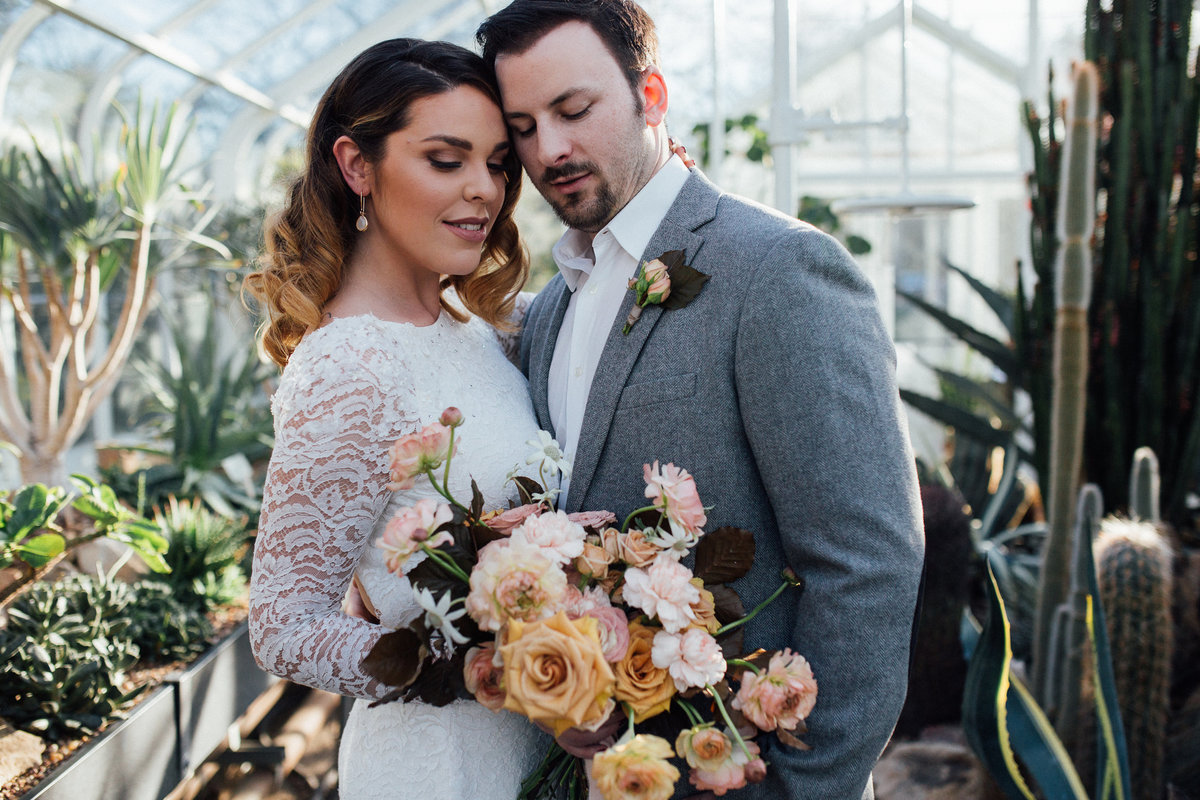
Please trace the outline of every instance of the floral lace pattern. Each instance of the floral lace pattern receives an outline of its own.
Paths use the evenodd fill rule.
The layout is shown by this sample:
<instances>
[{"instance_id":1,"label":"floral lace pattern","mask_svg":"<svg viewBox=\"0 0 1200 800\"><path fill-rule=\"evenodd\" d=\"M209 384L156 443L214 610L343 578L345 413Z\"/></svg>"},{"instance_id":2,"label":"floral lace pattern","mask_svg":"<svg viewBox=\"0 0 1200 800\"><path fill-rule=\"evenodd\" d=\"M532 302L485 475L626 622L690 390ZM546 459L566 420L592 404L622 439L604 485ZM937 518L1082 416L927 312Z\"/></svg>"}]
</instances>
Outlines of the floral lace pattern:
<instances>
[{"instance_id":1,"label":"floral lace pattern","mask_svg":"<svg viewBox=\"0 0 1200 800\"><path fill-rule=\"evenodd\" d=\"M436 420L445 406L458 406L465 416L449 481L455 496L470 497L470 480L474 477L488 507L506 507L512 489L507 478L537 430L523 377L505 356L495 330L477 319L460 324L444 312L434 324L421 327L364 316L339 318L306 336L292 355L273 401L276 443L268 471L251 585L251 638L262 668L300 683L359 698L343 736L340 777L345 800L369 798L513 798L540 736L529 723L507 712L496 714L470 701L439 708L416 703L366 707L387 690L362 671L361 660L387 628L405 624L419 614L407 581L387 574L381 551L372 544L396 509L435 494L426 481L400 493L387 490L388 450L393 440ZM340 606L355 572L383 625L344 616Z\"/></svg>"}]
</instances>

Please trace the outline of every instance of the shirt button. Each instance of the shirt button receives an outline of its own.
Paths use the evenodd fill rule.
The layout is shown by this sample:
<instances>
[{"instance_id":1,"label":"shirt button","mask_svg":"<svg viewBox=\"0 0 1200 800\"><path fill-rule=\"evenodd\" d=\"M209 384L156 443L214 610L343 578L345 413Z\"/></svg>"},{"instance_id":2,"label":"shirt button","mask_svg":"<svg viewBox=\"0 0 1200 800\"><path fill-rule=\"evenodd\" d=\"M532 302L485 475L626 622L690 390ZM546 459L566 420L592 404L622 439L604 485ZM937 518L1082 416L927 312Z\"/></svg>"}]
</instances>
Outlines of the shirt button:
<instances>
[{"instance_id":1,"label":"shirt button","mask_svg":"<svg viewBox=\"0 0 1200 800\"><path fill-rule=\"evenodd\" d=\"M593 285L589 288L588 293L591 295L595 295L597 291L597 287Z\"/></svg>"},{"instance_id":2,"label":"shirt button","mask_svg":"<svg viewBox=\"0 0 1200 800\"><path fill-rule=\"evenodd\" d=\"M581 366L577 366L575 369L575 376L577 377L581 377L583 373L583 370Z\"/></svg>"}]
</instances>

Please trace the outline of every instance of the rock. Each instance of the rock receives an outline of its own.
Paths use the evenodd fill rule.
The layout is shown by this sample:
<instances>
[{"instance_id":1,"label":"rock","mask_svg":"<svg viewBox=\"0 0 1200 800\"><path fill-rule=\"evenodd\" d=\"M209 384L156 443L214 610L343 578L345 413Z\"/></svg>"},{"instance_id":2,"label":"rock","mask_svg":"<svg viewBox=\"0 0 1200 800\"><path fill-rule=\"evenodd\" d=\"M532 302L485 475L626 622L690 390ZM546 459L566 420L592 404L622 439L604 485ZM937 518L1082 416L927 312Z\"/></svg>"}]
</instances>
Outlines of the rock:
<instances>
[{"instance_id":1,"label":"rock","mask_svg":"<svg viewBox=\"0 0 1200 800\"><path fill-rule=\"evenodd\" d=\"M42 739L34 735L13 729L0 720L0 785L5 784L23 772L41 763L45 746Z\"/></svg>"},{"instance_id":2,"label":"rock","mask_svg":"<svg viewBox=\"0 0 1200 800\"><path fill-rule=\"evenodd\" d=\"M965 746L941 742L900 742L894 744L886 751L873 771L876 800L976 800L986 796L984 771L982 765Z\"/></svg>"}]
</instances>

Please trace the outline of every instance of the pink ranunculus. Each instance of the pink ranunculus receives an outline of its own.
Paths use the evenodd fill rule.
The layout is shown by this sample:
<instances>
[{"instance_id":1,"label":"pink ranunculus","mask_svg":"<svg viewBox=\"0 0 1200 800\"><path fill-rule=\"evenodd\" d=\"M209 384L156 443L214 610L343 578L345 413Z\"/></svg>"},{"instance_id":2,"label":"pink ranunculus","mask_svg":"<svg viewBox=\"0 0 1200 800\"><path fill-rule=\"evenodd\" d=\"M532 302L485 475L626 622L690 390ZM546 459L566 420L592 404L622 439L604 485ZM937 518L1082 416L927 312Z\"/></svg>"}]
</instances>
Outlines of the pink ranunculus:
<instances>
[{"instance_id":1,"label":"pink ranunculus","mask_svg":"<svg viewBox=\"0 0 1200 800\"><path fill-rule=\"evenodd\" d=\"M387 570L402 577L404 568L411 557L424 546L435 548L454 540L446 530L433 534L434 530L452 519L453 514L448 505L426 498L397 512L388 523L383 533L375 544L387 554Z\"/></svg>"},{"instance_id":2,"label":"pink ranunculus","mask_svg":"<svg viewBox=\"0 0 1200 800\"><path fill-rule=\"evenodd\" d=\"M739 744L731 747L726 758L715 768L711 769L699 767L692 767L688 779L698 791L711 791L718 796L723 796L726 792L745 787L747 780L747 770L750 765L761 760L758 756L759 749L756 743L746 740L744 749Z\"/></svg>"},{"instance_id":3,"label":"pink ranunculus","mask_svg":"<svg viewBox=\"0 0 1200 800\"><path fill-rule=\"evenodd\" d=\"M725 733L719 730L711 723L705 723L682 731L678 734L675 744L676 754L687 762L689 766L715 771L726 760L735 744Z\"/></svg>"},{"instance_id":4,"label":"pink ranunculus","mask_svg":"<svg viewBox=\"0 0 1200 800\"><path fill-rule=\"evenodd\" d=\"M415 477L430 469L435 469L443 464L445 460L453 455L451 451L451 428L439 423L432 423L419 431L403 436L394 443L390 449L389 483L388 488L394 491L413 488Z\"/></svg>"},{"instance_id":5,"label":"pink ranunculus","mask_svg":"<svg viewBox=\"0 0 1200 800\"><path fill-rule=\"evenodd\" d=\"M616 521L616 515L609 511L600 510L598 511L586 511L570 513L566 517L571 521L585 528L590 528L594 531L600 531L607 525Z\"/></svg>"},{"instance_id":6,"label":"pink ranunculus","mask_svg":"<svg viewBox=\"0 0 1200 800\"><path fill-rule=\"evenodd\" d=\"M521 525L529 517L540 512L544 507L538 503L531 503L512 508L488 517L484 520L487 526L497 533L505 535L511 534L512 530Z\"/></svg>"},{"instance_id":7,"label":"pink ranunculus","mask_svg":"<svg viewBox=\"0 0 1200 800\"><path fill-rule=\"evenodd\" d=\"M586 531L579 525L569 520L567 514L561 510L528 517L520 526L511 532L512 541L523 541L539 548L558 565L565 565L583 553Z\"/></svg>"},{"instance_id":8,"label":"pink ranunculus","mask_svg":"<svg viewBox=\"0 0 1200 800\"><path fill-rule=\"evenodd\" d=\"M700 536L707 521L706 515L698 494L693 477L685 470L668 464L660 468L656 460L653 465L644 465L644 478L646 482L645 496L652 501L655 507L661 510L672 524L686 531L689 536L695 538Z\"/></svg>"},{"instance_id":9,"label":"pink ranunculus","mask_svg":"<svg viewBox=\"0 0 1200 800\"><path fill-rule=\"evenodd\" d=\"M665 630L675 633L690 625L696 619L692 606L700 601L699 590L690 582L693 576L689 569L676 561L665 557L659 557L646 569L630 568L625 571L624 601L658 620Z\"/></svg>"},{"instance_id":10,"label":"pink ranunculus","mask_svg":"<svg viewBox=\"0 0 1200 800\"><path fill-rule=\"evenodd\" d=\"M733 707L741 711L755 726L765 731L772 731L778 727L787 730L793 729L810 714L817 698L818 688L811 667L803 656L786 649L771 656L766 670L758 674L749 671L743 674L740 687L732 703Z\"/></svg>"},{"instance_id":11,"label":"pink ranunculus","mask_svg":"<svg viewBox=\"0 0 1200 800\"><path fill-rule=\"evenodd\" d=\"M599 631L605 660L613 663L621 661L628 650L630 638L628 622L624 611L611 605L605 606L598 605L585 612L585 616L594 617L599 623Z\"/></svg>"},{"instance_id":12,"label":"pink ranunculus","mask_svg":"<svg viewBox=\"0 0 1200 800\"><path fill-rule=\"evenodd\" d=\"M442 425L452 428L457 427L463 423L464 417L461 411L456 407L451 406L445 409L440 416L439 421Z\"/></svg>"},{"instance_id":13,"label":"pink ranunculus","mask_svg":"<svg viewBox=\"0 0 1200 800\"><path fill-rule=\"evenodd\" d=\"M539 548L524 542L503 539L492 542L480 550L479 559L470 576L470 590L465 603L468 613L483 630L498 631L510 620L529 622L550 617L561 609L568 587L565 572Z\"/></svg>"},{"instance_id":14,"label":"pink ranunculus","mask_svg":"<svg viewBox=\"0 0 1200 800\"><path fill-rule=\"evenodd\" d=\"M464 667L464 679L467 690L472 693L480 704L493 711L501 711L505 701L505 692L502 686L503 667L496 663L497 650L494 644L489 642L469 649L466 655Z\"/></svg>"},{"instance_id":15,"label":"pink ranunculus","mask_svg":"<svg viewBox=\"0 0 1200 800\"><path fill-rule=\"evenodd\" d=\"M675 683L677 690L681 692L689 688L698 688L717 683L725 676L726 662L720 647L711 635L699 628L690 628L680 634L661 631L655 634L652 647L652 660L655 666L668 671Z\"/></svg>"}]
</instances>

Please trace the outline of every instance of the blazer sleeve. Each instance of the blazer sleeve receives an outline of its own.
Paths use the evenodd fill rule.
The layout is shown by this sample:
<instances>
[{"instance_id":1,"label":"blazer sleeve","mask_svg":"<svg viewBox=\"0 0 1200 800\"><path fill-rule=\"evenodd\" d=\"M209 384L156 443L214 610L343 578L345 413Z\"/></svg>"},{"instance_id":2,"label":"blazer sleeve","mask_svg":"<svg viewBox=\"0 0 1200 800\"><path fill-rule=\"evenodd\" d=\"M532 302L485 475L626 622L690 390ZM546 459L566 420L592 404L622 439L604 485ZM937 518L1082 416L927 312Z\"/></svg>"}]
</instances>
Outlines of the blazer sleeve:
<instances>
[{"instance_id":1,"label":"blazer sleeve","mask_svg":"<svg viewBox=\"0 0 1200 800\"><path fill-rule=\"evenodd\" d=\"M895 379L895 352L882 324L874 291L846 251L834 239L812 229L789 230L754 270L739 321L735 355L735 381L747 436L775 516L786 561L806 580L788 645L811 662L820 690L804 739L814 749L803 752L781 746L773 752L769 780L779 780L782 796L792 798L860 798L900 713L906 691L909 648L924 551L923 528L914 462Z\"/></svg>"}]
</instances>

